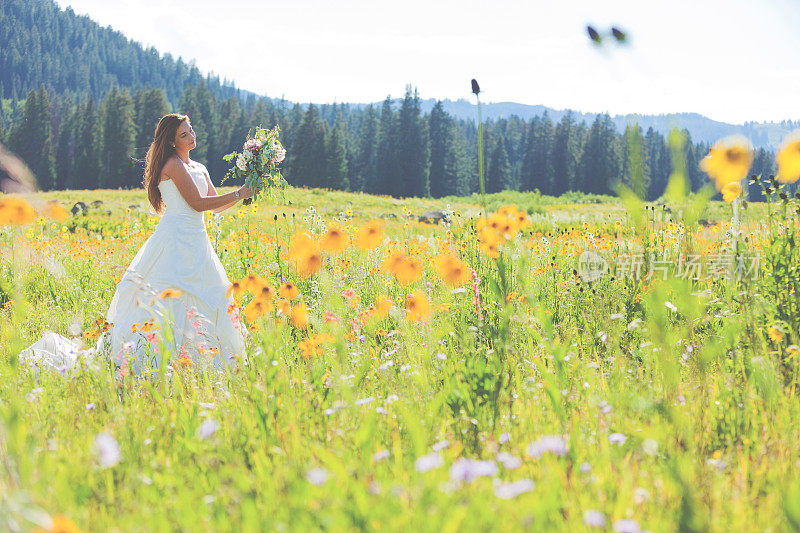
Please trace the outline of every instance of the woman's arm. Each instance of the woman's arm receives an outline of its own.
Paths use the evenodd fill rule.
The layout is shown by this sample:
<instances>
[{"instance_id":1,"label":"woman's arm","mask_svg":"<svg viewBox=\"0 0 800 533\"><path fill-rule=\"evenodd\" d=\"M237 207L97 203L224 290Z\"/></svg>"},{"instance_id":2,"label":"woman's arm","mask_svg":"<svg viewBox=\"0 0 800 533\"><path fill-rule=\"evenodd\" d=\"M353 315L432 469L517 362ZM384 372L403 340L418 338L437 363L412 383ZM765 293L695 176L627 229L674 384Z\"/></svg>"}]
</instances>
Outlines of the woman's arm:
<instances>
[{"instance_id":1,"label":"woman's arm","mask_svg":"<svg viewBox=\"0 0 800 533\"><path fill-rule=\"evenodd\" d=\"M163 172L166 176L173 180L180 193L189 206L193 209L200 212L217 209L223 206L230 205L238 201L234 192L208 197L201 196L197 187L190 174L180 162L175 159L170 159L164 167ZM240 200L251 196L250 190L246 187L240 187Z\"/></svg>"},{"instance_id":2,"label":"woman's arm","mask_svg":"<svg viewBox=\"0 0 800 533\"><path fill-rule=\"evenodd\" d=\"M204 166L204 172L208 186L208 192L207 197L218 196L218 193L215 188L211 180L207 170ZM216 214L221 212L225 210L234 205L235 205L236 201L234 201L228 204L222 206L218 208L212 209L212 212Z\"/></svg>"}]
</instances>

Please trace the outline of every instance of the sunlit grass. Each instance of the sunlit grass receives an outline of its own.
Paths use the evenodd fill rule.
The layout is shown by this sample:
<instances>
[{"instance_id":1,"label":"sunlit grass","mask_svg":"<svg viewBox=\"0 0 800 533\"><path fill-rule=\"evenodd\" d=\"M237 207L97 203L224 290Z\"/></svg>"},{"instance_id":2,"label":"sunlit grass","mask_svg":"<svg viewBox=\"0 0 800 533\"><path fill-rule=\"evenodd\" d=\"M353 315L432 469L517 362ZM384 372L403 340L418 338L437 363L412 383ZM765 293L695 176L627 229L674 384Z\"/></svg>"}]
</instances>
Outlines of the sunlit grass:
<instances>
[{"instance_id":1,"label":"sunlit grass","mask_svg":"<svg viewBox=\"0 0 800 533\"><path fill-rule=\"evenodd\" d=\"M480 198L400 199L318 190L290 190L291 204L239 207L207 220L210 238L234 286L232 293L251 336L247 364L224 376L204 373L176 353L173 373L153 381L115 377L111 362L82 366L67 375L19 367L15 354L50 329L92 345L121 272L155 227L143 191L72 191L38 194L28 199L35 206L53 198L69 211L75 201L104 202L62 222L40 217L22 226L5 226L1 238L0 529L49 527L48 516L64 515L83 531L370 530L420 531L547 530L636 530L787 530L798 521L800 414L797 393L798 348L797 307L774 305L798 266L797 253L774 252L797 235L797 218L784 214L782 230L769 222L766 205L752 205L741 212L742 254L764 257L759 279L703 275L697 281L670 274L637 279L618 274L623 255L638 253L678 264L681 253L697 254L705 264L731 246L731 205L713 202L702 214L709 223L686 228L675 210L648 204L637 227L623 201L577 195L559 200L530 193L487 194L488 217L480 222ZM578 273L579 258L587 249L609 263L609 272L590 282ZM416 220L426 210L450 208L450 224L436 225Z\"/></svg>"}]
</instances>

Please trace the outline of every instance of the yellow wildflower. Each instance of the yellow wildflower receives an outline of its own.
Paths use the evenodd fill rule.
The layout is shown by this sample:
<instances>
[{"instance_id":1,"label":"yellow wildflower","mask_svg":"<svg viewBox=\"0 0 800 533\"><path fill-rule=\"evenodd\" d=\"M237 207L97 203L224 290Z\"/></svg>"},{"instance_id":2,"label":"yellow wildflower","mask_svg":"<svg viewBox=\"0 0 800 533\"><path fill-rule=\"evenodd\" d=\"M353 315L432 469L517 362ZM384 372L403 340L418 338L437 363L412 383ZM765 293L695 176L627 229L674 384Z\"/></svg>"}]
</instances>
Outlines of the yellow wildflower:
<instances>
[{"instance_id":1,"label":"yellow wildflower","mask_svg":"<svg viewBox=\"0 0 800 533\"><path fill-rule=\"evenodd\" d=\"M229 297L233 296L236 300L240 300L242 295L244 292L245 288L243 283L235 280L236 281L232 281L230 287L228 288L227 295Z\"/></svg>"},{"instance_id":2,"label":"yellow wildflower","mask_svg":"<svg viewBox=\"0 0 800 533\"><path fill-rule=\"evenodd\" d=\"M379 246L383 239L383 231L382 222L379 220L373 220L361 227L358 231L356 238L356 243L359 248L365 251L373 249Z\"/></svg>"},{"instance_id":3,"label":"yellow wildflower","mask_svg":"<svg viewBox=\"0 0 800 533\"><path fill-rule=\"evenodd\" d=\"M32 206L24 199L13 196L8 196L0 199L0 225L22 225L32 221L36 218L36 213Z\"/></svg>"},{"instance_id":4,"label":"yellow wildflower","mask_svg":"<svg viewBox=\"0 0 800 533\"><path fill-rule=\"evenodd\" d=\"M736 181L727 184L723 187L721 191L725 202L732 202L736 198L740 196L742 192L742 188L740 182Z\"/></svg>"},{"instance_id":5,"label":"yellow wildflower","mask_svg":"<svg viewBox=\"0 0 800 533\"><path fill-rule=\"evenodd\" d=\"M710 149L709 153L700 163L700 168L709 175L718 191L722 191L728 183L737 182L746 176L753 162L753 150L749 141L741 135L733 135L720 140Z\"/></svg>"},{"instance_id":6,"label":"yellow wildflower","mask_svg":"<svg viewBox=\"0 0 800 533\"><path fill-rule=\"evenodd\" d=\"M426 295L420 291L414 291L406 297L406 303L405 307L408 320L416 322L418 321L427 319L430 313L430 302Z\"/></svg>"},{"instance_id":7,"label":"yellow wildflower","mask_svg":"<svg viewBox=\"0 0 800 533\"><path fill-rule=\"evenodd\" d=\"M69 518L63 515L56 515L52 517L52 527L45 529L40 527L35 529L33 533L80 533L80 530L76 524Z\"/></svg>"},{"instance_id":8,"label":"yellow wildflower","mask_svg":"<svg viewBox=\"0 0 800 533\"><path fill-rule=\"evenodd\" d=\"M278 295L282 298L288 300L292 300L298 296L299 292L297 288L294 284L290 282L286 282L279 287L278 291Z\"/></svg>"},{"instance_id":9,"label":"yellow wildflower","mask_svg":"<svg viewBox=\"0 0 800 533\"><path fill-rule=\"evenodd\" d=\"M161 299L174 298L180 297L181 293L183 292L177 289L173 289L169 288L171 289L166 289L160 293L159 293L158 297Z\"/></svg>"},{"instance_id":10,"label":"yellow wildflower","mask_svg":"<svg viewBox=\"0 0 800 533\"><path fill-rule=\"evenodd\" d=\"M47 217L59 221L64 221L68 217L68 213L65 208L60 205L57 201L51 200L45 204L45 205L42 209L42 214Z\"/></svg>"},{"instance_id":11,"label":"yellow wildflower","mask_svg":"<svg viewBox=\"0 0 800 533\"><path fill-rule=\"evenodd\" d=\"M338 224L331 224L322 239L321 245L324 250L333 253L339 253L345 250L349 240L346 232L342 230Z\"/></svg>"},{"instance_id":12,"label":"yellow wildflower","mask_svg":"<svg viewBox=\"0 0 800 533\"><path fill-rule=\"evenodd\" d=\"M308 317L307 306L303 303L299 303L291 309L290 321L296 328L301 329L306 329L308 326Z\"/></svg>"},{"instance_id":13,"label":"yellow wildflower","mask_svg":"<svg viewBox=\"0 0 800 533\"><path fill-rule=\"evenodd\" d=\"M768 330L768 335L773 342L778 343L783 342L784 335L782 331L775 326L771 326Z\"/></svg>"},{"instance_id":14,"label":"yellow wildflower","mask_svg":"<svg viewBox=\"0 0 800 533\"><path fill-rule=\"evenodd\" d=\"M244 309L244 314L248 323L253 323L261 316L271 310L270 307L272 303L256 298L255 298L246 305Z\"/></svg>"},{"instance_id":15,"label":"yellow wildflower","mask_svg":"<svg viewBox=\"0 0 800 533\"><path fill-rule=\"evenodd\" d=\"M779 182L786 183L795 183L800 177L800 129L786 137L778 151L776 158L778 169L776 177Z\"/></svg>"},{"instance_id":16,"label":"yellow wildflower","mask_svg":"<svg viewBox=\"0 0 800 533\"><path fill-rule=\"evenodd\" d=\"M375 307L375 315L380 318L386 318L393 304L391 299L384 295L380 295L376 300Z\"/></svg>"},{"instance_id":17,"label":"yellow wildflower","mask_svg":"<svg viewBox=\"0 0 800 533\"><path fill-rule=\"evenodd\" d=\"M435 260L435 265L438 275L446 282L452 286L456 287L460 286L469 279L469 270L465 263L455 256L448 254L441 254Z\"/></svg>"}]
</instances>

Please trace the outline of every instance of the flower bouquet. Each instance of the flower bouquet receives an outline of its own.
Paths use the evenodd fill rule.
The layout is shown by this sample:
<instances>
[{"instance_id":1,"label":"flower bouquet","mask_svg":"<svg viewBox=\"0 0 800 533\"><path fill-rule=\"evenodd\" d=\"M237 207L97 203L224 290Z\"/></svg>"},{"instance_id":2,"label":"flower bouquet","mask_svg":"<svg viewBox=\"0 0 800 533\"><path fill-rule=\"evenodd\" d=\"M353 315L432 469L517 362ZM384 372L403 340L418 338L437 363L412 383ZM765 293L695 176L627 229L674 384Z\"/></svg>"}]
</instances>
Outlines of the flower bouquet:
<instances>
[{"instance_id":1,"label":"flower bouquet","mask_svg":"<svg viewBox=\"0 0 800 533\"><path fill-rule=\"evenodd\" d=\"M284 160L286 152L279 139L279 128L277 124L273 129L257 128L253 136L249 133L241 152L232 152L222 158L229 163L235 159L235 165L226 174L222 181L223 184L229 178L235 179L244 178L244 185L253 190L254 198L264 192L270 193L275 189L283 189L287 184L277 166ZM244 200L245 205L252 203L252 197Z\"/></svg>"}]
</instances>

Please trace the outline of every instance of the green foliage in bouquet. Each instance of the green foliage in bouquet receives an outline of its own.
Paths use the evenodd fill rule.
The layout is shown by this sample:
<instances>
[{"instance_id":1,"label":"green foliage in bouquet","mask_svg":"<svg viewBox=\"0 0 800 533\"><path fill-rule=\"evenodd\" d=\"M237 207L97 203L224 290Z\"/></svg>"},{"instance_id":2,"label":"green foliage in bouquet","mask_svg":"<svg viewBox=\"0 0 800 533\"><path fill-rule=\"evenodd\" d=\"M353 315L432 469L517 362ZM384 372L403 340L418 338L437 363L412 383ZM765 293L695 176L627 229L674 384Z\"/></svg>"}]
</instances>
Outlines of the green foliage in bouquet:
<instances>
[{"instance_id":1,"label":"green foliage in bouquet","mask_svg":"<svg viewBox=\"0 0 800 533\"><path fill-rule=\"evenodd\" d=\"M264 193L270 194L276 190L282 191L287 184L278 167L285 158L286 152L279 139L279 128L276 124L275 128L269 129L258 127L252 136L249 131L241 152L233 152L224 156L223 159L227 162L235 161L234 166L227 172L222 181L223 184L228 179L235 179L244 178L244 185L253 190L255 198Z\"/></svg>"}]
</instances>

